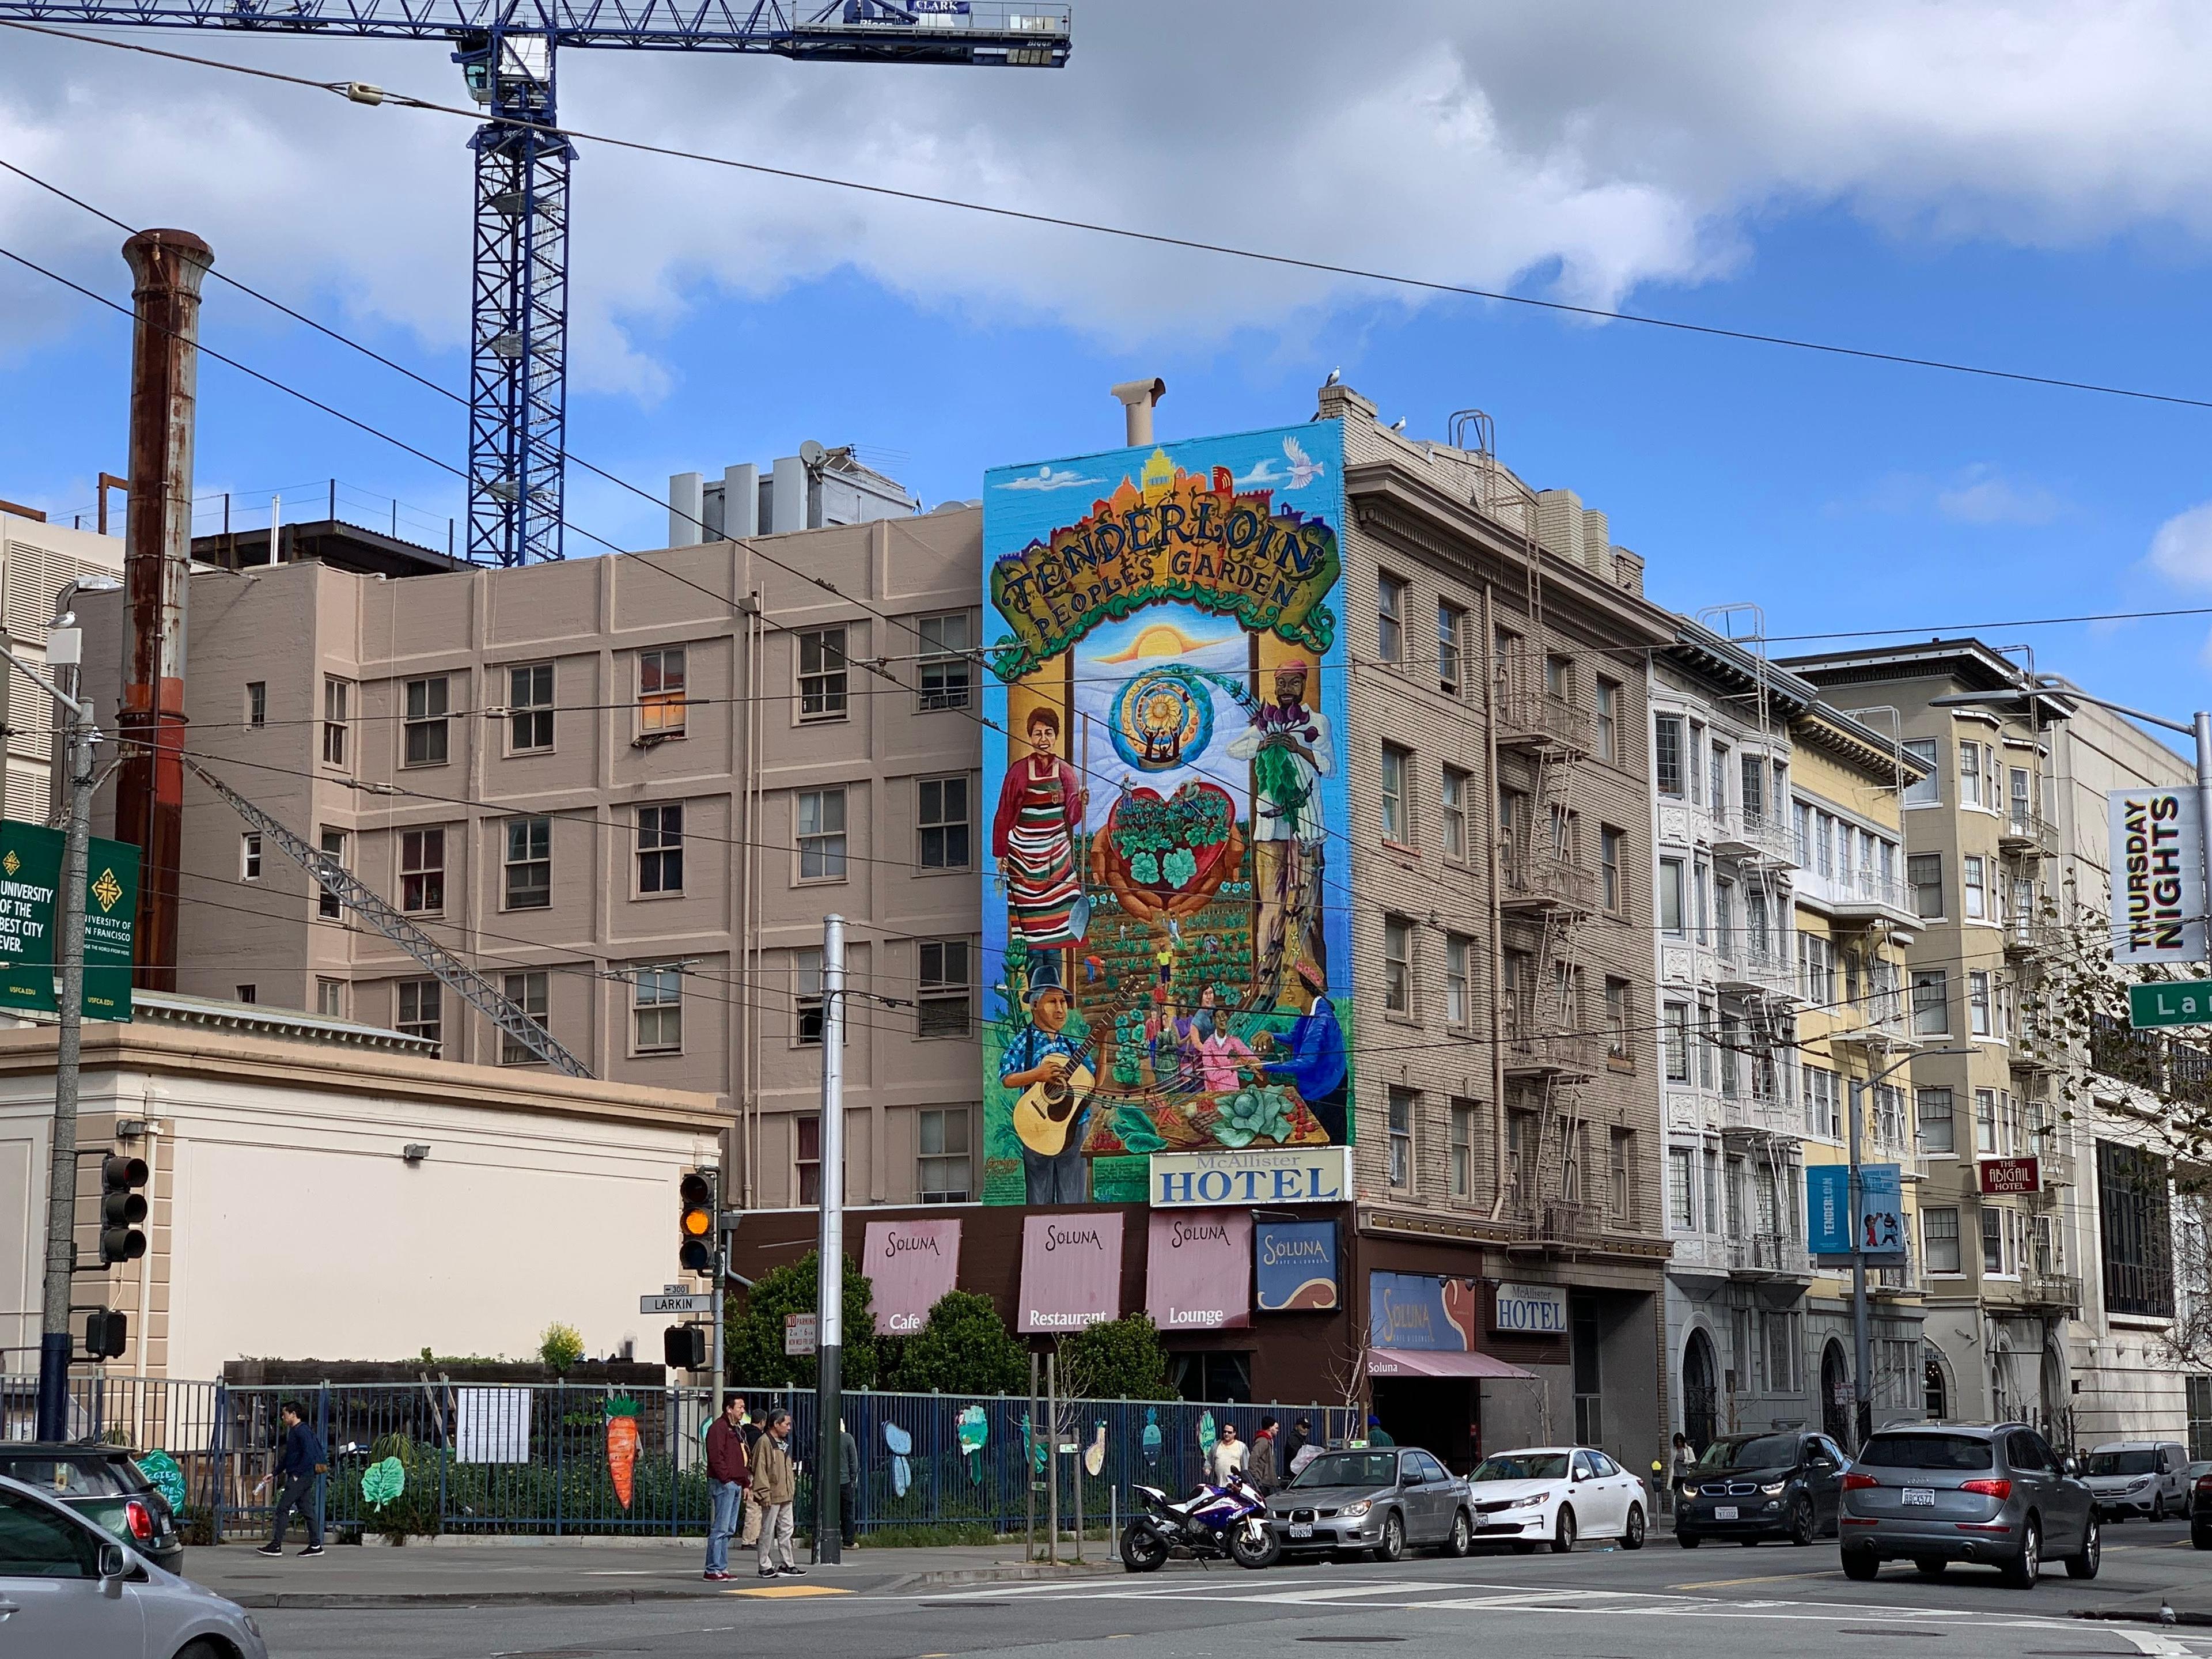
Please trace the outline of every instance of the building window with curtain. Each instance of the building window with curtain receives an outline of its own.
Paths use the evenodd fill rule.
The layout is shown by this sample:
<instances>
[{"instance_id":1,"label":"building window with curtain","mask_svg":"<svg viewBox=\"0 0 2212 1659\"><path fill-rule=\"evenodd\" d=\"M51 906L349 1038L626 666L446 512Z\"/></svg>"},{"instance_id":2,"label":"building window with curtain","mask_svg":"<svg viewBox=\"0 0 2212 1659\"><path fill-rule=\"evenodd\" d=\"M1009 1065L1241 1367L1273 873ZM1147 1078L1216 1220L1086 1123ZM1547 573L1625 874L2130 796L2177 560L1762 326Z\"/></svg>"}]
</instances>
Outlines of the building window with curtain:
<instances>
[{"instance_id":1,"label":"building window with curtain","mask_svg":"<svg viewBox=\"0 0 2212 1659\"><path fill-rule=\"evenodd\" d=\"M684 647L640 651L638 659L640 712L639 732L641 740L650 743L685 734L687 659Z\"/></svg>"},{"instance_id":2,"label":"building window with curtain","mask_svg":"<svg viewBox=\"0 0 2212 1659\"><path fill-rule=\"evenodd\" d=\"M1414 1139L1414 1121L1418 1097L1413 1091L1394 1086L1388 1091L1388 1154L1389 1185L1394 1188L1408 1189L1413 1184Z\"/></svg>"},{"instance_id":3,"label":"building window with curtain","mask_svg":"<svg viewBox=\"0 0 2212 1659\"><path fill-rule=\"evenodd\" d=\"M1386 916L1384 920L1384 983L1386 1011L1393 1014L1407 1015L1413 1012L1413 964L1412 922L1403 917Z\"/></svg>"},{"instance_id":4,"label":"building window with curtain","mask_svg":"<svg viewBox=\"0 0 2212 1659\"><path fill-rule=\"evenodd\" d=\"M504 908L510 910L545 908L550 905L550 819L545 816L507 820L505 827Z\"/></svg>"},{"instance_id":5,"label":"building window with curtain","mask_svg":"<svg viewBox=\"0 0 2212 1659\"><path fill-rule=\"evenodd\" d=\"M799 720L803 723L846 720L848 714L848 682L847 630L842 627L801 632L798 637L798 663Z\"/></svg>"},{"instance_id":6,"label":"building window with curtain","mask_svg":"<svg viewBox=\"0 0 2212 1659\"><path fill-rule=\"evenodd\" d=\"M544 971L528 971L504 975L503 993L507 1000L516 1005L541 1030L550 1030L550 975ZM500 1062L503 1065L538 1063L540 1057L527 1043L503 1029L501 1033Z\"/></svg>"}]
</instances>

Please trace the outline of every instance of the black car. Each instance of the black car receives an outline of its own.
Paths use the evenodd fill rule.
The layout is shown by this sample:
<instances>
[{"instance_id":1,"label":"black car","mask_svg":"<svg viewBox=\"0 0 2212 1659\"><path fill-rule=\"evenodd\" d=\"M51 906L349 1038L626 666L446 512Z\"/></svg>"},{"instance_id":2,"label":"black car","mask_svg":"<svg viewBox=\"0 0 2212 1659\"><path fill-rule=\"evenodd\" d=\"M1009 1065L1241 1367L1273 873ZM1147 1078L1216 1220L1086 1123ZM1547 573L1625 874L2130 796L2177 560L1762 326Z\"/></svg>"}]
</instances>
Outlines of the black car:
<instances>
[{"instance_id":1,"label":"black car","mask_svg":"<svg viewBox=\"0 0 2212 1659\"><path fill-rule=\"evenodd\" d=\"M0 1474L16 1480L65 1505L167 1571L182 1574L184 1540L167 1501L134 1462L129 1449L96 1443L0 1442Z\"/></svg>"},{"instance_id":2,"label":"black car","mask_svg":"<svg viewBox=\"0 0 2212 1659\"><path fill-rule=\"evenodd\" d=\"M1731 1539L1747 1546L1772 1536L1804 1547L1838 1529L1842 1479L1849 1461L1826 1435L1804 1431L1778 1431L1716 1438L1705 1450L1692 1471L1675 1482L1675 1538L1683 1548L1694 1548L1707 1539Z\"/></svg>"}]
</instances>

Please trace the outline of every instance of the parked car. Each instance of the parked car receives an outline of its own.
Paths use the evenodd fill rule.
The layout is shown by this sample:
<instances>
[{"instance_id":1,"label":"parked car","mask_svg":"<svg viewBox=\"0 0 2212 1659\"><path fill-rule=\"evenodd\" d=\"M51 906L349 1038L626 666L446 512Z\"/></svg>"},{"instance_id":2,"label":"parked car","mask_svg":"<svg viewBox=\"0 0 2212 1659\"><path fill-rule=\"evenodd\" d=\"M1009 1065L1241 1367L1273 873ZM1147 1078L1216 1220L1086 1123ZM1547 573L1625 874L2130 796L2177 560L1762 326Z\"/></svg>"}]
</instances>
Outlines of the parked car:
<instances>
[{"instance_id":1,"label":"parked car","mask_svg":"<svg viewBox=\"0 0 2212 1659\"><path fill-rule=\"evenodd\" d=\"M1544 1543L1557 1553L1571 1550L1578 1539L1618 1539L1626 1549L1641 1548L1646 1534L1650 1498L1641 1479L1622 1468L1604 1452L1590 1448L1525 1448L1486 1457L1468 1479L1474 1511L1474 1535L1478 1541L1509 1541L1519 1553L1530 1553Z\"/></svg>"},{"instance_id":2,"label":"parked car","mask_svg":"<svg viewBox=\"0 0 2212 1659\"><path fill-rule=\"evenodd\" d=\"M1838 1528L1842 1480L1849 1461L1833 1443L1820 1433L1794 1431L1731 1436L1713 1441L1700 1456L1692 1478L1678 1483L1675 1536L1681 1547L1694 1548L1708 1538L1731 1539L1748 1546L1774 1536L1802 1547Z\"/></svg>"},{"instance_id":3,"label":"parked car","mask_svg":"<svg viewBox=\"0 0 2212 1659\"><path fill-rule=\"evenodd\" d=\"M2137 1514L2162 1522L2170 1512L2187 1512L2190 1486L2183 1474L2187 1465L2186 1450L2179 1443L2113 1442L2093 1449L2084 1460L2082 1472L2102 1515L2118 1521Z\"/></svg>"},{"instance_id":4,"label":"parked car","mask_svg":"<svg viewBox=\"0 0 2212 1659\"><path fill-rule=\"evenodd\" d=\"M2212 1550L2212 1464L2208 1464L2191 1484L2191 1540L2193 1547L2199 1550Z\"/></svg>"},{"instance_id":5,"label":"parked car","mask_svg":"<svg viewBox=\"0 0 2212 1659\"><path fill-rule=\"evenodd\" d=\"M82 1656L82 1659L204 1659L210 1654L267 1659L268 1650L252 1618L236 1605L151 1563L72 1509L28 1484L0 1476L0 1650L9 1654Z\"/></svg>"},{"instance_id":6,"label":"parked car","mask_svg":"<svg viewBox=\"0 0 2212 1659\"><path fill-rule=\"evenodd\" d=\"M97 1443L0 1442L0 1474L21 1480L65 1504L166 1571L180 1574L184 1555L183 1538L168 1504L125 1449Z\"/></svg>"},{"instance_id":7,"label":"parked car","mask_svg":"<svg viewBox=\"0 0 2212 1659\"><path fill-rule=\"evenodd\" d=\"M1379 1560L1396 1561L1413 1547L1434 1546L1452 1555L1465 1555L1472 1536L1473 1521L1467 1483L1452 1475L1437 1458L1418 1447L1330 1450L1314 1459L1269 1498L1269 1519L1286 1555L1369 1550Z\"/></svg>"},{"instance_id":8,"label":"parked car","mask_svg":"<svg viewBox=\"0 0 2212 1659\"><path fill-rule=\"evenodd\" d=\"M2100 1527L2089 1487L2067 1469L2039 1432L2021 1424L1884 1429L1870 1437L1842 1481L1841 1558L1845 1576L1856 1581L1873 1579L1885 1559L1910 1559L1924 1575L1939 1575L1953 1560L1994 1565L2015 1588L2033 1588L2046 1554L2063 1559L2071 1577L2094 1578L2101 1559Z\"/></svg>"},{"instance_id":9,"label":"parked car","mask_svg":"<svg viewBox=\"0 0 2212 1659\"><path fill-rule=\"evenodd\" d=\"M2212 1460L2192 1462L2183 1469L2185 1512L2193 1519L2206 1504L2212 1504Z\"/></svg>"}]
</instances>

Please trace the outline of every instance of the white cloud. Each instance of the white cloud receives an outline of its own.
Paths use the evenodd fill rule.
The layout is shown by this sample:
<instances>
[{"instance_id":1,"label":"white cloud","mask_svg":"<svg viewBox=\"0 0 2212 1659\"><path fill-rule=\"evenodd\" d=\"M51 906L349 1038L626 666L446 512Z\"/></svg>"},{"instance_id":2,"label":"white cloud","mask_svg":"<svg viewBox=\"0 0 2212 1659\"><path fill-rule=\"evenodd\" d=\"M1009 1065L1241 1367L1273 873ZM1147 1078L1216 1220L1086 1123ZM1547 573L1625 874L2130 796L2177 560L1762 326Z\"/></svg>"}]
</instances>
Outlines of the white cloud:
<instances>
[{"instance_id":1,"label":"white cloud","mask_svg":"<svg viewBox=\"0 0 2212 1659\"><path fill-rule=\"evenodd\" d=\"M1074 469L1055 470L1048 465L1040 466L1034 474L1028 474L999 483L996 488L1005 489L1049 492L1101 483L1103 480L1083 476Z\"/></svg>"},{"instance_id":2,"label":"white cloud","mask_svg":"<svg viewBox=\"0 0 2212 1659\"><path fill-rule=\"evenodd\" d=\"M1865 0L1848 7L1785 0L1749 9L1663 0L1634 9L1580 0L1485 6L1414 0L1350 13L1323 0L1124 0L1079 9L1074 59L1060 72L848 67L747 57L571 52L562 58L563 115L576 125L684 148L1481 287L1516 285L1605 306L1649 285L1704 283L1741 265L1761 215L1832 203L1905 235L2075 244L2144 224L2212 236L2212 107L2197 93L2212 68L2212 12L2173 0L2086 8L2054 0ZM991 325L1061 322L1111 343L1220 338L1240 327L1291 328L1347 301L1416 307L1431 297L1329 276L1165 250L586 145L575 166L572 374L578 388L656 398L674 372L660 338L720 307L842 270ZM0 59L0 153L137 222L185 224L209 236L222 264L354 326L398 329L447 349L465 339L470 167L463 123L15 33ZM438 46L235 39L209 31L190 49L320 77L362 79L458 103L458 82ZM0 240L118 293L117 232L0 176ZM0 353L50 338L83 314L20 274L0 276ZM2021 522L2021 503L1969 483L1959 508L1976 522Z\"/></svg>"},{"instance_id":3,"label":"white cloud","mask_svg":"<svg viewBox=\"0 0 2212 1659\"><path fill-rule=\"evenodd\" d=\"M1936 508L1940 516L1956 522L1975 525L2041 526L2057 517L2064 506L2057 495L2038 484L2008 479L1991 465L1978 465L1966 469L1950 486L1936 492Z\"/></svg>"},{"instance_id":4,"label":"white cloud","mask_svg":"<svg viewBox=\"0 0 2212 1659\"><path fill-rule=\"evenodd\" d=\"M2148 559L2153 568L2179 586L2212 587L2212 501L2187 509L2165 520L2153 536Z\"/></svg>"}]
</instances>

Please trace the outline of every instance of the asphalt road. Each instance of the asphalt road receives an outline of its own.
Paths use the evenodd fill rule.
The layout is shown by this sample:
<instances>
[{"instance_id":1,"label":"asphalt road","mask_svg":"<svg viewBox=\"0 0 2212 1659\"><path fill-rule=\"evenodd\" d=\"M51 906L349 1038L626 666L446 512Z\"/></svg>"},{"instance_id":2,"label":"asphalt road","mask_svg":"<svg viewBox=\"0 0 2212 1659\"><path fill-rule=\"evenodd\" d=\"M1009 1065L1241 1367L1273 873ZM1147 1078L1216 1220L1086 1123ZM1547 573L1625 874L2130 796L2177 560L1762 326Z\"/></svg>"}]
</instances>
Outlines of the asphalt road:
<instances>
[{"instance_id":1,"label":"asphalt road","mask_svg":"<svg viewBox=\"0 0 2212 1659\"><path fill-rule=\"evenodd\" d=\"M1565 1556L1479 1553L1463 1561L1286 1565L1262 1572L1175 1563L1164 1571L908 1594L833 1590L821 1582L793 1581L710 1601L363 1612L264 1611L257 1615L279 1659L599 1659L807 1655L826 1659L965 1659L984 1653L1163 1659L1281 1659L1289 1645L1405 1647L1406 1657L1481 1647L1525 1659L1633 1659L1680 1652L1706 1659L1773 1659L1778 1650L1858 1656L1942 1654L1944 1659L2055 1659L2148 1653L2212 1659L2212 1627L2088 1622L2070 1616L2077 1609L2212 1611L2212 1553L2191 1550L2183 1524L2109 1528L2100 1578L2084 1585L2052 1565L2034 1590L2006 1589L1991 1570L1957 1567L1934 1581L1893 1564L1869 1585L1844 1580L1832 1540L1800 1550L1784 1544L1681 1550L1661 1533L1640 1553L1595 1546Z\"/></svg>"}]
</instances>

